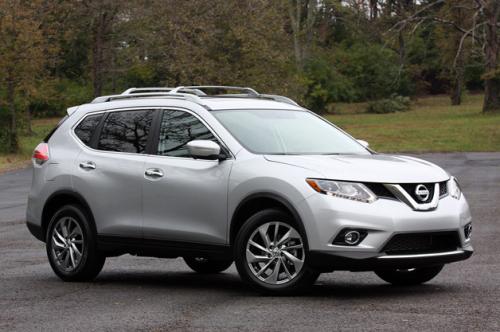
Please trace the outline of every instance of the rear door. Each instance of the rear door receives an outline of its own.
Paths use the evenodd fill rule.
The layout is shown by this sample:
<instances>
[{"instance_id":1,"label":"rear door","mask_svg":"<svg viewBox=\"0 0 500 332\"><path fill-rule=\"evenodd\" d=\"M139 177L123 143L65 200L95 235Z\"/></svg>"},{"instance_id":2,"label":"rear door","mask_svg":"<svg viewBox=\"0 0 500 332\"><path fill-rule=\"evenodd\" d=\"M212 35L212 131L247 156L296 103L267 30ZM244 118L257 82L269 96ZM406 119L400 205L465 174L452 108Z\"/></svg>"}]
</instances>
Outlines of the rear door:
<instances>
[{"instance_id":1,"label":"rear door","mask_svg":"<svg viewBox=\"0 0 500 332\"><path fill-rule=\"evenodd\" d=\"M73 186L88 202L96 220L97 230L100 235L135 237L142 237L142 217L141 212L143 169L147 144L150 138L149 134L154 116L156 111L149 109L128 109L123 110L91 115L79 123L75 129L75 134L85 146L76 161L76 171L73 180Z\"/></svg>"},{"instance_id":2,"label":"rear door","mask_svg":"<svg viewBox=\"0 0 500 332\"><path fill-rule=\"evenodd\" d=\"M227 228L227 193L228 181L233 159L219 161L194 159L190 156L186 145L189 141L197 139L212 140L222 145L221 141L209 127L196 114L183 110L163 110L159 124L158 136L155 141L157 156L147 156L143 169L143 230L145 239L156 239L180 242L193 242L205 244L225 244Z\"/></svg>"}]
</instances>

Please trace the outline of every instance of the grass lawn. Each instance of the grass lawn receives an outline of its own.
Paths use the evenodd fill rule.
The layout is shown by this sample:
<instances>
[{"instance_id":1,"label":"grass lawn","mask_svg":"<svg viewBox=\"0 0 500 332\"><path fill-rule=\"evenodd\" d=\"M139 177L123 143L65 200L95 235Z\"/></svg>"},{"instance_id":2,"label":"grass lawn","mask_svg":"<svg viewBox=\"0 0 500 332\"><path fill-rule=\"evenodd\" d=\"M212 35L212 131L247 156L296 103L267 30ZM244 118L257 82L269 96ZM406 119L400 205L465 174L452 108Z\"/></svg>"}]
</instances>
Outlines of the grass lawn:
<instances>
[{"instance_id":1,"label":"grass lawn","mask_svg":"<svg viewBox=\"0 0 500 332\"><path fill-rule=\"evenodd\" d=\"M373 149L380 152L443 152L500 151L500 114L483 114L481 111L483 95L478 95L465 96L463 105L451 107L449 97L443 96L420 98L413 105L411 110L407 112L386 114L361 114L366 105L362 103L356 104L341 104L335 105L335 109L340 114L326 116L329 120L345 130L355 137L368 141Z\"/></svg>"},{"instance_id":2,"label":"grass lawn","mask_svg":"<svg viewBox=\"0 0 500 332\"><path fill-rule=\"evenodd\" d=\"M335 104L334 108L338 115L327 115L328 119L357 138L367 140L373 149L380 152L453 152L476 151L500 151L500 114L486 115L481 112L482 100L482 95L466 96L463 105L452 107L447 96L428 97L417 100L413 105L411 110L407 112L387 114L363 114L366 103L344 104ZM35 134L31 136L21 135L20 140L21 152L16 155L0 155L0 172L28 165L33 149L56 124L60 119L42 119L33 121L33 129Z\"/></svg>"}]
</instances>

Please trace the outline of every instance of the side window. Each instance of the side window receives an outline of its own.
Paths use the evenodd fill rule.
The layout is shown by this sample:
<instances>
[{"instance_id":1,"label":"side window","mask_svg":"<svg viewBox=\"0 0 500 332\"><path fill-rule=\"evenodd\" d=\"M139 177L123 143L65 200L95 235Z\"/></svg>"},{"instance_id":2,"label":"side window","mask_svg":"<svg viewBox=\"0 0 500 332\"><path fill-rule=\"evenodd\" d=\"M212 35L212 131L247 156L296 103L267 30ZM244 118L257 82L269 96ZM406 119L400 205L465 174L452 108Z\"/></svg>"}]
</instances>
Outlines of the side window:
<instances>
[{"instance_id":1,"label":"side window","mask_svg":"<svg viewBox=\"0 0 500 332\"><path fill-rule=\"evenodd\" d=\"M158 155L181 157L190 157L186 144L191 141L196 139L203 140L211 140L217 142L217 140L206 126L190 113L182 111L177 111L167 110L163 112L160 130L158 149Z\"/></svg>"},{"instance_id":2,"label":"side window","mask_svg":"<svg viewBox=\"0 0 500 332\"><path fill-rule=\"evenodd\" d=\"M102 112L101 114L89 115L76 127L74 131L77 136L85 145L89 146L93 134L103 115Z\"/></svg>"},{"instance_id":3,"label":"side window","mask_svg":"<svg viewBox=\"0 0 500 332\"><path fill-rule=\"evenodd\" d=\"M102 150L111 151L135 153L144 153L145 151L154 113L154 110L138 110L136 111L123 111L111 112L106 119L99 138L98 149Z\"/></svg>"}]
</instances>

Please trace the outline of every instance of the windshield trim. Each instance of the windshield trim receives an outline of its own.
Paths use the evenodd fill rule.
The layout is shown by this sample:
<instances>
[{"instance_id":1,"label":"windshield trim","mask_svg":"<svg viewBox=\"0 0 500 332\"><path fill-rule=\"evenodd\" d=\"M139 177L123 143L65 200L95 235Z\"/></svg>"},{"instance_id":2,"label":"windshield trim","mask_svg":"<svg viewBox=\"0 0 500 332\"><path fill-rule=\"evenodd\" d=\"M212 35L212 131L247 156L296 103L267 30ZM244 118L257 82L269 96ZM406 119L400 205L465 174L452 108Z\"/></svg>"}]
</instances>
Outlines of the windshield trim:
<instances>
[{"instance_id":1,"label":"windshield trim","mask_svg":"<svg viewBox=\"0 0 500 332\"><path fill-rule=\"evenodd\" d=\"M351 135L345 131L323 117L313 112L303 108L299 109L289 109L259 108L238 108L236 109L224 109L212 110L211 113L221 113L229 111L254 111L271 110L282 111L299 112L308 113L316 117L325 122L350 138L363 149L369 153L367 154L376 154L372 149L367 148L360 143ZM225 124L220 121L214 114L213 116L215 119L241 146L249 152L256 155L275 155L298 156L305 155L309 156L344 155L363 155L356 153L321 153L319 152L315 153L311 152L305 153L276 153L260 152L252 150L230 131Z\"/></svg>"}]
</instances>

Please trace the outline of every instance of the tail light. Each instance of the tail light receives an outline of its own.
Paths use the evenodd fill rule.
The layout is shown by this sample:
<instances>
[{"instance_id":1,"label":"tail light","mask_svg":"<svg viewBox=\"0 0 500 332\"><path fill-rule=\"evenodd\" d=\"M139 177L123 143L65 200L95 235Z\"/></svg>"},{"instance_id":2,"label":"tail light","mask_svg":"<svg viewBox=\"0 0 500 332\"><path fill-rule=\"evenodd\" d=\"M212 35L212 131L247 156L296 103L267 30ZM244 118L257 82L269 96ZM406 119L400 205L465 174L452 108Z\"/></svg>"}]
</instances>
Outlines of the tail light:
<instances>
[{"instance_id":1,"label":"tail light","mask_svg":"<svg viewBox=\"0 0 500 332\"><path fill-rule=\"evenodd\" d=\"M33 153L32 159L36 164L41 165L45 163L45 162L49 160L49 147L47 143L43 142L39 144L38 144Z\"/></svg>"}]
</instances>

